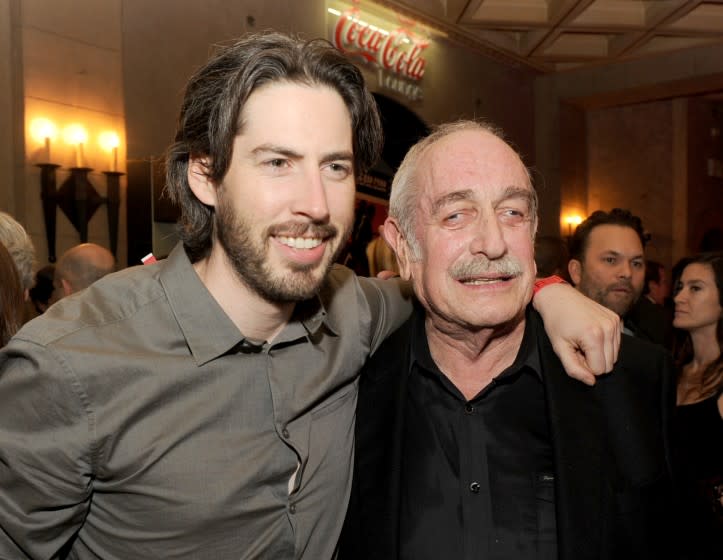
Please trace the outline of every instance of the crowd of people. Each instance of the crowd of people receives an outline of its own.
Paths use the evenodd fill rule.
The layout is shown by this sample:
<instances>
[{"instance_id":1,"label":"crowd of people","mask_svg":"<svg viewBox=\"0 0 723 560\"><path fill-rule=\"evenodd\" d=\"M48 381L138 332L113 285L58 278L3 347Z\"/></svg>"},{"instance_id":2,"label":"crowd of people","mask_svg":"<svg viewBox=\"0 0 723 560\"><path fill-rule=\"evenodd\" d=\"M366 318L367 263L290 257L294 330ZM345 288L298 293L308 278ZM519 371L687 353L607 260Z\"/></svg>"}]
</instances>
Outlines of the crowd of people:
<instances>
[{"instance_id":1,"label":"crowd of people","mask_svg":"<svg viewBox=\"0 0 723 560\"><path fill-rule=\"evenodd\" d=\"M354 176L373 165L382 143L380 118L360 71L327 43L271 33L250 36L221 49L189 79L175 139L167 154L167 192L181 208L180 243L165 260L117 272L114 255L96 244L80 244L34 274L33 242L14 217L0 212L0 397L0 558L137 558L468 559L723 558L723 252L710 251L682 259L668 276L662 264L646 259L647 232L630 209L597 210L579 225L569 240L536 236L539 203L528 170L501 130L476 120L442 124L411 148L393 179L389 213L380 233L395 257L399 279L366 278L336 264L354 222Z\"/></svg>"}]
</instances>

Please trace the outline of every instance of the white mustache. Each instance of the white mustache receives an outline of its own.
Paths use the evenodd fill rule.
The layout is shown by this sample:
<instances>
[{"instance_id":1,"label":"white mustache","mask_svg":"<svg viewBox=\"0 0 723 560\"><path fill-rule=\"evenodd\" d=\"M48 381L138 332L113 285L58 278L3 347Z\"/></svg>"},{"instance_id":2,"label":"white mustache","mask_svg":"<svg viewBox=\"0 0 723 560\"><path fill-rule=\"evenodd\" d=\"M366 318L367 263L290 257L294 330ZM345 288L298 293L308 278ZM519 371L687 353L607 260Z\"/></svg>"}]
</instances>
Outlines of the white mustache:
<instances>
[{"instance_id":1,"label":"white mustache","mask_svg":"<svg viewBox=\"0 0 723 560\"><path fill-rule=\"evenodd\" d=\"M481 256L472 260L460 263L456 263L450 270L450 274L457 280L464 278L494 274L502 276L516 277L523 273L523 268L519 261L513 257L507 256L497 260L491 260L483 256Z\"/></svg>"}]
</instances>

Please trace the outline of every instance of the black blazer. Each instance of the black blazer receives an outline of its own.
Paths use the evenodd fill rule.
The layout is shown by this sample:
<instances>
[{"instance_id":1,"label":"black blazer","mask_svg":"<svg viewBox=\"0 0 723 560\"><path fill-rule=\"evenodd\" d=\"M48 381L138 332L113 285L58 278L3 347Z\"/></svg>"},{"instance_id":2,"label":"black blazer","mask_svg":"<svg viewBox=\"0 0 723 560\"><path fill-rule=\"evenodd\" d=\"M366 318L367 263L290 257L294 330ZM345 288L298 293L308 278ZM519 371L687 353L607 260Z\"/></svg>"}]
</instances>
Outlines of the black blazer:
<instances>
[{"instance_id":1,"label":"black blazer","mask_svg":"<svg viewBox=\"0 0 723 560\"><path fill-rule=\"evenodd\" d=\"M674 381L669 357L655 345L625 335L614 371L598 379L595 387L588 387L566 374L545 333L539 314L530 313L539 346L552 439L555 474L555 495L559 558L564 560L648 558L657 560L676 557L673 545L672 476L670 438L670 422L675 402ZM410 354L411 319L383 344L362 370L356 425L355 471L350 505L340 543L340 560L361 559L398 559L398 540L401 455L404 412Z\"/></svg>"}]
</instances>

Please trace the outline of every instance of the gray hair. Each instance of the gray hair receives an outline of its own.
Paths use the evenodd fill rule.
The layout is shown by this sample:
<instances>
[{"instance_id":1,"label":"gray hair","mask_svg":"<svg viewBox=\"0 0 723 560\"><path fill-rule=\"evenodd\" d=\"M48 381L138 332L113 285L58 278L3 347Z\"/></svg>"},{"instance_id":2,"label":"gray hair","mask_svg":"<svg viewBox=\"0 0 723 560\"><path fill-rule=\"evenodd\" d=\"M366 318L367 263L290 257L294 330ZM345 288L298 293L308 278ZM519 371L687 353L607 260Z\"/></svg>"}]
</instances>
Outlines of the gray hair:
<instances>
[{"instance_id":1,"label":"gray hair","mask_svg":"<svg viewBox=\"0 0 723 560\"><path fill-rule=\"evenodd\" d=\"M0 242L6 247L12 258L18 271L23 290L28 290L33 286L34 282L35 249L31 240L23 226L8 213L0 211Z\"/></svg>"},{"instance_id":2,"label":"gray hair","mask_svg":"<svg viewBox=\"0 0 723 560\"><path fill-rule=\"evenodd\" d=\"M488 132L504 142L522 159L518 152L507 142L501 130L493 125L484 121L466 120L461 120L442 124L434 128L433 132L415 144L407 153L396 173L393 180L390 197L389 216L397 220L410 248L412 258L417 260L421 258L421 248L415 234L414 227L419 194L418 185L416 181L416 172L422 157L432 146L441 140L457 132L470 131ZM534 220L533 235L536 229L537 219L538 201L536 192L533 187L533 196L531 200L531 214ZM532 185L531 174L523 163L530 185Z\"/></svg>"}]
</instances>

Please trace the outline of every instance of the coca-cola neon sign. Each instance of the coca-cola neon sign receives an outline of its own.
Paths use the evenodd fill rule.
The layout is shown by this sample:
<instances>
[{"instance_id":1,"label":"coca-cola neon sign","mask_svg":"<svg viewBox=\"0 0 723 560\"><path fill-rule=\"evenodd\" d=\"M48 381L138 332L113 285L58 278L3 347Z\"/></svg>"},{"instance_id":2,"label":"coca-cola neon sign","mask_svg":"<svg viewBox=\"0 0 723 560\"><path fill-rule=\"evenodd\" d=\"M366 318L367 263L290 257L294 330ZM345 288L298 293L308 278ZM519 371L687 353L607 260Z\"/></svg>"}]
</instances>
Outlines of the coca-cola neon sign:
<instances>
[{"instance_id":1,"label":"coca-cola neon sign","mask_svg":"<svg viewBox=\"0 0 723 560\"><path fill-rule=\"evenodd\" d=\"M334 42L336 47L346 54L361 56L370 63L375 64L382 69L396 74L404 78L419 81L424 75L427 60L423 57L423 52L429 45L429 41L420 38L408 28L400 26L390 31L384 30L361 19L360 8L352 7L340 13L334 29Z\"/></svg>"}]
</instances>

